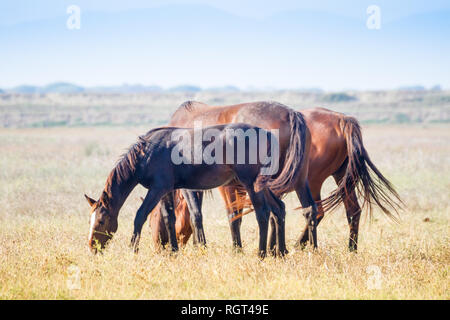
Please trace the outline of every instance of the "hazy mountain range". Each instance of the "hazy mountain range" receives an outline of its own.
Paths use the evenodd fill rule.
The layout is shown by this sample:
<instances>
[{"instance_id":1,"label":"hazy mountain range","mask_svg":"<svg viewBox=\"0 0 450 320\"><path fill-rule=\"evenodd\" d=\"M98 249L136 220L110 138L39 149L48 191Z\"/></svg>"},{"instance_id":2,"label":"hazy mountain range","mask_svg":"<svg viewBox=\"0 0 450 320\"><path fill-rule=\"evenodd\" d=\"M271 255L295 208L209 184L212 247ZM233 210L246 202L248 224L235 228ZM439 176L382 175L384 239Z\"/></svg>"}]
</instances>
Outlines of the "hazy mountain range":
<instances>
[{"instance_id":1,"label":"hazy mountain range","mask_svg":"<svg viewBox=\"0 0 450 320\"><path fill-rule=\"evenodd\" d=\"M0 89L0 93L40 94L51 93L80 93L84 92L89 93L133 93L156 92L190 92L209 91L232 92L240 91L239 87L231 86L204 88L193 85L182 85L173 87L165 88L155 85L148 86L139 84L126 84L115 86L108 86L86 87L66 82L56 82L44 86L22 85L8 89Z\"/></svg>"},{"instance_id":2,"label":"hazy mountain range","mask_svg":"<svg viewBox=\"0 0 450 320\"><path fill-rule=\"evenodd\" d=\"M8 89L0 89L0 94L5 93L32 94L61 93L100 93L104 94L113 93L135 93L158 92L189 92L194 93L202 91L207 91L212 92L216 91L222 93L227 92L252 91L275 91L279 89L269 88L248 88L242 89L235 86L212 87L204 88L193 85L182 85L173 87L165 88L155 85L148 86L140 84L126 84L115 86L84 87L76 84L65 82L55 82L44 86L22 85ZM427 88L421 85L415 85L413 86L403 86L396 89L400 91L424 91L428 90L435 91L442 91L441 85L437 85ZM317 88L299 88L294 91L317 93L323 93L324 90Z\"/></svg>"}]
</instances>

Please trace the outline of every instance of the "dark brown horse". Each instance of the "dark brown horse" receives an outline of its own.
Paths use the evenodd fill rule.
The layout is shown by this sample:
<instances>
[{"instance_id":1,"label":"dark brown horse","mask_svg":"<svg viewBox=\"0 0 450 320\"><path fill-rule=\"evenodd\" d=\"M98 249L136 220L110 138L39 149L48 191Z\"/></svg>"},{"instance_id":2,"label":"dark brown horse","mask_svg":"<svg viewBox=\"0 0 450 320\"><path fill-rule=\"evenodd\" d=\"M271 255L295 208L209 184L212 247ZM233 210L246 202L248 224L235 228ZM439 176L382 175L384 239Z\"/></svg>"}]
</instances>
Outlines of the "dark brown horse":
<instances>
[{"instance_id":1,"label":"dark brown horse","mask_svg":"<svg viewBox=\"0 0 450 320\"><path fill-rule=\"evenodd\" d=\"M361 210L357 198L362 199L362 208L366 207L371 214L373 204L379 206L386 215L393 217L392 212L396 212L401 202L398 195L392 186L371 161L363 143L361 129L356 119L343 114L320 108L301 110L311 135L311 149L309 155L309 162L308 179L313 198L318 204L318 223L322 220L324 213L337 207L340 203L344 203L350 229L349 246L350 251L357 249L358 233ZM262 127L268 129L288 126L289 122L280 117L276 103L249 103L231 106L216 107L197 102L186 102L180 106L173 116L171 124L191 126L194 121L200 120L208 124L240 121L252 124L258 123ZM245 190L234 185L220 187L219 189L229 211L229 218L239 216L242 212L246 197ZM178 234L182 235L185 244L193 230L189 228L189 209L181 209L176 211L177 221L186 227L177 230ZM323 183L329 176L333 176L338 186L331 196L321 201L321 188ZM241 219L230 219L233 244L241 248L240 226ZM161 237L154 237L155 242L167 242L158 224L151 223L152 233ZM252 109L261 104L272 106L250 115L242 116L243 110ZM306 244L309 238L308 226L301 235L297 244L302 247ZM272 233L269 243L272 248L275 239ZM160 213L156 209L153 213L156 220Z\"/></svg>"},{"instance_id":2,"label":"dark brown horse","mask_svg":"<svg viewBox=\"0 0 450 320\"><path fill-rule=\"evenodd\" d=\"M105 188L98 202L87 196L85 196L91 206L91 224L89 236L89 246L96 252L99 246L102 250L118 227L117 220L121 206L138 183L149 190L135 216L133 237L131 243L137 253L142 227L150 213L160 200L162 217L165 224L172 250L178 250L175 227L173 191L177 189L205 190L228 184L235 179L243 185L254 207L259 227L259 256L264 257L266 253L269 215L272 211L276 226L276 240L278 252L282 255L286 253L284 238L284 204L271 190L279 190L284 188L286 183L292 183L292 179L296 179L300 191L306 194L310 193L306 179L307 162L310 143L310 135L301 115L287 109L289 117L294 117L290 131L291 143L283 146L275 135L263 129L242 123L205 127L200 130L169 127L153 129L139 139L122 158L108 176ZM283 147L299 157L292 161L285 161L280 175L274 176L278 171L279 150ZM209 156L214 155L215 159L205 158L206 148L210 151ZM205 235L194 232L201 243ZM278 164L274 172L270 171L274 163ZM311 224L313 234L315 234L315 224ZM291 170L296 170L297 174L291 175ZM192 202L186 197L188 205ZM196 141L199 133L201 139ZM237 134L229 135L230 131Z\"/></svg>"},{"instance_id":3,"label":"dark brown horse","mask_svg":"<svg viewBox=\"0 0 450 320\"><path fill-rule=\"evenodd\" d=\"M282 104L275 102L258 102L227 107L210 107L201 103L187 102L180 107L174 114L170 125L191 127L197 122L201 122L204 127L214 123L234 123L243 122L262 127L278 130L280 146L280 169L277 175L278 183L271 186L271 190L278 196L290 191L295 190L305 211L304 215L307 223L308 240L317 248L316 224L317 207L308 187L303 189L302 185L307 176L307 169L301 173L298 169L303 158L303 153L300 149L295 147L300 141L305 141L305 150L310 148L310 134L307 130L304 137L300 137L297 133L302 126L303 116ZM188 207L190 214L190 219L194 235L194 243L199 242L205 244L201 210L201 201L198 200L195 192L184 190L183 194L188 200ZM240 247L240 232L234 228L232 232L236 245ZM233 180L232 185L238 185ZM232 223L233 227L237 223Z\"/></svg>"}]
</instances>

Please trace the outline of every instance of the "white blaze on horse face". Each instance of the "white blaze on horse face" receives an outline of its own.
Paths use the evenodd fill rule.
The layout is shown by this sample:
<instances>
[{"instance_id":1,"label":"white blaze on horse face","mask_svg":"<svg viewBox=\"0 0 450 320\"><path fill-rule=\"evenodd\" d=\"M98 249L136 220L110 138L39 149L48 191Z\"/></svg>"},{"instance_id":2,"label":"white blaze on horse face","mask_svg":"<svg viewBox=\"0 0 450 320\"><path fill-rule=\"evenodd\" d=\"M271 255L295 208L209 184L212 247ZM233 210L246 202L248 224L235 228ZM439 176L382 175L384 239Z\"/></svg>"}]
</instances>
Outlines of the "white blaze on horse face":
<instances>
[{"instance_id":1,"label":"white blaze on horse face","mask_svg":"<svg viewBox=\"0 0 450 320\"><path fill-rule=\"evenodd\" d=\"M94 226L96 218L95 210L94 210L91 215L90 222L90 230L88 239L89 243L93 238L94 230Z\"/></svg>"}]
</instances>

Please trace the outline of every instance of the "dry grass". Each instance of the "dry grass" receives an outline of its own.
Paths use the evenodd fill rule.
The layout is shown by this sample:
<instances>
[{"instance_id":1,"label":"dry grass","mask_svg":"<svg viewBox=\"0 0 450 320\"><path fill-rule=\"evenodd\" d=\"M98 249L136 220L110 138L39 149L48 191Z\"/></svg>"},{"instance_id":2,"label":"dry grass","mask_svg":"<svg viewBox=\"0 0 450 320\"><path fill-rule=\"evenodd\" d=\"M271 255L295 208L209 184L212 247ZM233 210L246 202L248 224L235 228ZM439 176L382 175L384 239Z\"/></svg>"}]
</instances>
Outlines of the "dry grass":
<instances>
[{"instance_id":1,"label":"dry grass","mask_svg":"<svg viewBox=\"0 0 450 320\"><path fill-rule=\"evenodd\" d=\"M448 126L412 127L365 127L364 137L373 160L397 187L408 207L402 214L402 223L398 225L388 221L377 211L373 222L364 221L361 227L359 254L347 253L348 229L343 211L339 210L325 219L319 227L319 252L294 252L293 245L304 223L299 213L291 209L299 203L292 195L288 195L287 242L291 252L284 260L269 258L261 262L256 258L257 226L253 215L245 216L243 225L244 253L232 253L230 235L222 203L218 195L206 201L204 208L205 227L208 244L207 250L195 250L190 243L180 254L155 253L150 241L149 228L145 225L140 254L136 256L128 248L134 215L140 203L139 196L145 193L140 186L130 196L121 212L118 233L104 255L91 256L86 247L89 208L83 197L83 192L98 197L107 175L118 156L147 128L102 128L0 129L0 299L82 299L86 298L207 299L324 299L449 299L449 249L450 131ZM76 277L79 270L79 289L71 288L71 284L77 285ZM325 190L329 190L334 186L329 180Z\"/></svg>"}]
</instances>

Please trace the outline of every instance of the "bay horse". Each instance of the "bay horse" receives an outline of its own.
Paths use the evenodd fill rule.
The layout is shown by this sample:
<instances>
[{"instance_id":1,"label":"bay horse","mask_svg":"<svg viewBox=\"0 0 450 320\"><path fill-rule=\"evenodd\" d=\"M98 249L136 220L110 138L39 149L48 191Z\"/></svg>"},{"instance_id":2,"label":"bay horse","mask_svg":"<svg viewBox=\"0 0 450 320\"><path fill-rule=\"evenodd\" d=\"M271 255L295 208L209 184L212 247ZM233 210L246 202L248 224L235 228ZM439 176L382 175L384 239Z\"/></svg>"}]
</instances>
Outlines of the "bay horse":
<instances>
[{"instance_id":1,"label":"bay horse","mask_svg":"<svg viewBox=\"0 0 450 320\"><path fill-rule=\"evenodd\" d=\"M353 117L322 108L301 110L311 135L311 149L309 153L308 170L308 180L312 195L318 206L317 225L321 221L325 213L331 211L342 203L344 204L350 231L348 247L351 252L357 249L359 222L362 209L366 208L371 215L374 204L379 206L384 213L395 220L394 214L402 203L399 196L392 185L382 174L372 162L364 146L361 129L357 120ZM245 103L231 106L210 106L199 102L189 101L182 104L175 112L170 123L185 126L191 126L194 121L200 120L209 125L216 123L229 123L240 121L252 124L257 124L266 129L287 127L290 123L279 116L278 103L270 102ZM220 193L226 204L228 211L233 244L237 248L242 247L240 232L242 210L246 195L245 191L237 185L228 185L219 188ZM180 204L175 213L181 227L176 230L185 245L191 234L192 230L189 224L190 214L189 210L183 203L181 196ZM150 223L155 244L167 242L167 237L160 225L154 222L160 214L158 206L152 214L155 220ZM327 199L321 200L321 192L322 184L330 176L334 177L337 187ZM308 224L297 241L296 246L303 248L309 240ZM242 110L253 110L257 107L261 108L251 116ZM272 250L275 238L272 231L269 242ZM358 197L363 201L361 207L358 202Z\"/></svg>"},{"instance_id":2,"label":"bay horse","mask_svg":"<svg viewBox=\"0 0 450 320\"><path fill-rule=\"evenodd\" d=\"M197 132L193 129L182 129L175 127L156 128L139 137L137 141L121 159L109 174L103 191L98 201L84 195L91 206L91 221L88 242L89 246L94 252L103 248L117 230L119 212L130 192L139 184L149 190L135 216L131 245L137 253L142 227L149 214L161 199L161 211L172 249L177 252L178 246L175 231L175 216L173 210L173 190L182 189L204 190L219 187L236 179L244 187L254 207L259 228L259 255L262 259L266 254L269 216L271 211L276 222L276 239L279 255L286 254L284 227L285 212L284 203L271 191L281 189L286 181L290 183L290 179L302 176L303 180L299 180L299 188L306 194L310 192L306 179L307 159L310 143L308 139L310 135L302 117L294 113L295 119L292 130L295 142L288 146L291 152L301 157L292 162L284 162L289 167L279 175L274 177L261 173L268 168L266 161L261 159L262 139L256 139L256 146L246 145L246 132L255 132L259 138L264 137L273 158L278 162L279 140L272 133L258 127L240 123L212 126L200 129L200 138L214 131L219 134L209 136L209 141L204 140L195 144ZM214 143L218 146L213 149L218 161L209 162L202 158L197 162L198 146L202 150ZM228 132L236 132L240 130L244 133L243 146L241 150L237 135L229 137ZM174 136L182 137L183 146L180 150L180 142L174 140ZM252 163L252 152L261 156ZM290 175L292 167L298 170L298 174ZM275 142L276 144L276 153L271 153ZM174 156L176 156L182 161L175 163ZM186 161L184 161L194 155L194 161ZM194 144L186 143L188 141L194 140ZM188 146L186 153L184 146ZM244 160L239 160L242 155ZM231 150L231 162L229 150Z\"/></svg>"}]
</instances>

